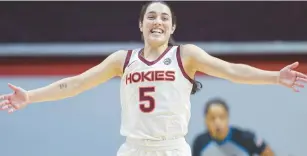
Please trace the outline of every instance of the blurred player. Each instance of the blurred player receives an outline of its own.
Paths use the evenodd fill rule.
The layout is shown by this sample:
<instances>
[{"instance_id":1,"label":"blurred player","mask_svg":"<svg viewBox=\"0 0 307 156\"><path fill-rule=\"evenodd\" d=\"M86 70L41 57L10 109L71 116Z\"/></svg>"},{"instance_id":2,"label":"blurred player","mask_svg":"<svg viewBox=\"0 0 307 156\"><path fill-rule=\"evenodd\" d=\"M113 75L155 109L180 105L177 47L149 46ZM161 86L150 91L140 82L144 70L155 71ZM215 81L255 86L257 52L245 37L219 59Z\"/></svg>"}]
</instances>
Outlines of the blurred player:
<instances>
[{"instance_id":1,"label":"blurred player","mask_svg":"<svg viewBox=\"0 0 307 156\"><path fill-rule=\"evenodd\" d=\"M300 81L307 81L307 76L294 70L298 66L297 62L287 66L279 71L265 71L247 65L230 63L211 56L199 47L191 44L176 46L169 46L169 41L176 28L176 19L174 14L166 3L158 1L150 2L143 6L139 19L139 29L142 34L144 41L144 48L129 50L120 50L113 53L98 65L90 69L79 75L63 79L41 88L27 91L19 87L9 84L9 87L13 90L12 94L2 95L1 107L11 113L32 103L59 100L77 95L102 83L106 82L110 79L117 76L121 77L121 87L120 94L122 111L121 134L127 138L125 143L122 145L117 154L119 156L187 156L191 155L191 150L184 138L188 131L188 126L190 118L190 93L197 90L197 85L195 85L194 76L197 71L238 83L253 84L279 84L298 91L296 87L304 87Z\"/></svg>"},{"instance_id":2,"label":"blurred player","mask_svg":"<svg viewBox=\"0 0 307 156\"><path fill-rule=\"evenodd\" d=\"M205 121L208 131L200 135L194 140L193 147L193 156L250 156L254 155L265 156L274 156L274 154L270 147L261 138L257 138L254 133L249 131L245 130L229 125L229 107L226 102L220 99L213 99L208 101L205 107L204 116L205 114Z\"/></svg>"}]
</instances>

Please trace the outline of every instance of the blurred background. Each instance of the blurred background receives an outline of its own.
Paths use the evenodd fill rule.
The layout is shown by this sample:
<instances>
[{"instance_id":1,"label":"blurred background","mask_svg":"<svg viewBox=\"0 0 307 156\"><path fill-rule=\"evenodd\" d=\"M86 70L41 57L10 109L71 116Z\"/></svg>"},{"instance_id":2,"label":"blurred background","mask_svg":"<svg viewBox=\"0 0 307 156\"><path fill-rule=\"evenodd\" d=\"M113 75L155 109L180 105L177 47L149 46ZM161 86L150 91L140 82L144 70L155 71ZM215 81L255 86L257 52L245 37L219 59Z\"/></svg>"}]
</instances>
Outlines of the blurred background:
<instances>
[{"instance_id":1,"label":"blurred background","mask_svg":"<svg viewBox=\"0 0 307 156\"><path fill-rule=\"evenodd\" d=\"M27 89L31 89L43 86L67 76L78 74L102 61L106 57L116 50L137 48L142 46L138 24L138 18L141 6L145 2L40 2L0 2L0 93L6 93L10 92L7 86L8 82ZM283 66L300 60L300 71L307 73L307 2L262 2L169 2L178 19L177 28L174 38L179 43L193 43L204 49L210 54L231 62L244 63L268 70L280 70ZM5 112L0 112L1 134L0 144L1 150L1 156L85 156L113 156L124 141L123 137L119 135L120 121L119 78L115 78L106 83L99 86L76 97L54 102L49 102L32 105L23 110L10 115ZM269 143L278 156L305 156L307 133L306 117L307 119L306 89L297 94L286 88L280 86L266 85L246 85L236 84L223 80L202 75L198 75L196 79L202 82L204 86L201 92L191 97L192 107L192 115L187 140L191 144L196 135L204 131L203 113L204 103L211 97L221 97L227 100L231 108L231 123L240 127L250 129L263 138Z\"/></svg>"}]
</instances>

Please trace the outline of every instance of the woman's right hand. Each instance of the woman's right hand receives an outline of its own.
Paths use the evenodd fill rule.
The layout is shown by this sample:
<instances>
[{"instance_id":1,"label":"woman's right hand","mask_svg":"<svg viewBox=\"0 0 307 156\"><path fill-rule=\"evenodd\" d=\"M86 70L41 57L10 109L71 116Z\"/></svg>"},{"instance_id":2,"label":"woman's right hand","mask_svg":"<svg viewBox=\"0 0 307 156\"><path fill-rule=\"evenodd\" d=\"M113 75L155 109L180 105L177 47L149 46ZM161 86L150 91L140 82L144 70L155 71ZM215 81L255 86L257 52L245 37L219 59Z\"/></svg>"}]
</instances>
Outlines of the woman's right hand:
<instances>
[{"instance_id":1,"label":"woman's right hand","mask_svg":"<svg viewBox=\"0 0 307 156\"><path fill-rule=\"evenodd\" d=\"M27 95L27 91L19 87L15 86L11 84L8 84L9 88L13 90L13 93L9 94L3 95L0 96L0 110L6 110L9 112L7 113L12 113L17 110L21 109L28 105L30 103L28 93Z\"/></svg>"}]
</instances>

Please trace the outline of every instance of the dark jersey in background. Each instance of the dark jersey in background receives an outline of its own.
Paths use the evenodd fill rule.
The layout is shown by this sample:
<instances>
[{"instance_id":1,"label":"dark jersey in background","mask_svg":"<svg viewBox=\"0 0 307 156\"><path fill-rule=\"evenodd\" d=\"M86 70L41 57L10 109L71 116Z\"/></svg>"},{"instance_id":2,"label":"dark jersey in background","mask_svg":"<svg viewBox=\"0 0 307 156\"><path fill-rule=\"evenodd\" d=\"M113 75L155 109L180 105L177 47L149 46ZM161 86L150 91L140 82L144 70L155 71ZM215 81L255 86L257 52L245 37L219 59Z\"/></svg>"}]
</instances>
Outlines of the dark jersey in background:
<instances>
[{"instance_id":1,"label":"dark jersey in background","mask_svg":"<svg viewBox=\"0 0 307 156\"><path fill-rule=\"evenodd\" d=\"M261 139L256 138L255 134L252 132L240 129L235 127L231 127L229 133L225 139L221 141L216 140L212 138L208 132L206 132L200 135L195 139L193 144L192 151L193 152L192 156L248 156L259 155L263 152L266 147L266 143Z\"/></svg>"}]
</instances>

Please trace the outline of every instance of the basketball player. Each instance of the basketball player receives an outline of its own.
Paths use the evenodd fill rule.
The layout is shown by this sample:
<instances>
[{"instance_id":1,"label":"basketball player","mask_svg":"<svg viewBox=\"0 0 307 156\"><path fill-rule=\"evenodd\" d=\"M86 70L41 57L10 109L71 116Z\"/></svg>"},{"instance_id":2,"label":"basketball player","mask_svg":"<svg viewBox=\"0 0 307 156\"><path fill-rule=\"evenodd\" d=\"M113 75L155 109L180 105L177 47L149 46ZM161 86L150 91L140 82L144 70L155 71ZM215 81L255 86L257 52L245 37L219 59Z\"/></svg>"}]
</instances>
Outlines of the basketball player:
<instances>
[{"instance_id":1,"label":"basketball player","mask_svg":"<svg viewBox=\"0 0 307 156\"><path fill-rule=\"evenodd\" d=\"M1 107L11 113L33 103L58 100L74 96L105 82L116 76L121 76L121 86L120 90L122 113L121 130L121 134L127 138L125 143L121 147L116 155L120 156L191 156L191 151L189 146L183 137L187 134L190 115L190 95L193 85L195 72L199 71L214 76L238 83L253 84L279 84L298 91L298 87L304 87L302 81L307 81L307 76L294 70L298 66L297 62L287 66L279 71L265 71L246 65L229 63L209 55L202 49L192 44L173 46L168 45L171 35L175 32L176 26L176 20L175 16L166 3L155 1L147 4L142 8L139 20L139 28L144 40L144 48L125 51L121 50L114 52L98 65L90 69L79 75L62 79L47 86L32 90L27 91L19 87L9 84L9 87L13 90L12 94L4 95L0 97L3 101L0 103Z\"/></svg>"},{"instance_id":2,"label":"basketball player","mask_svg":"<svg viewBox=\"0 0 307 156\"><path fill-rule=\"evenodd\" d=\"M205 121L208 131L200 135L194 140L192 154L194 156L250 156L254 155L265 156L275 156L269 145L259 138L257 138L253 132L229 125L229 107L226 102L221 99L212 99L207 102L204 113L205 117Z\"/></svg>"}]
</instances>

